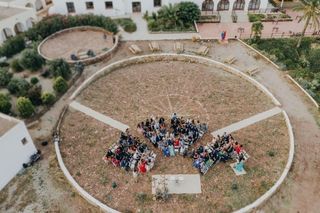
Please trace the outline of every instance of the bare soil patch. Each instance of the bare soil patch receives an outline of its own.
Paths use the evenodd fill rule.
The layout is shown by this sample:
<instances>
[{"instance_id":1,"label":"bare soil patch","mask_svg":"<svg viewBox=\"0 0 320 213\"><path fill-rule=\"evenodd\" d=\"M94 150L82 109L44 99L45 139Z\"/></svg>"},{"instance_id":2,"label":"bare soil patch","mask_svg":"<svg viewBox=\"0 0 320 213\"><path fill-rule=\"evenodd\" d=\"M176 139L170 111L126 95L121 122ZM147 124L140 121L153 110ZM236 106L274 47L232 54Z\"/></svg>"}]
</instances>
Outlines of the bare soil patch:
<instances>
[{"instance_id":1,"label":"bare soil patch","mask_svg":"<svg viewBox=\"0 0 320 213\"><path fill-rule=\"evenodd\" d=\"M43 55L47 57L56 59L57 58L63 58L70 61L70 55L75 54L79 51L86 51L91 50L97 55L109 49L113 46L113 39L111 35L107 35L106 40L104 37L104 32L89 30L82 31L72 31L61 34L47 40L41 47L41 51Z\"/></svg>"},{"instance_id":2,"label":"bare soil patch","mask_svg":"<svg viewBox=\"0 0 320 213\"><path fill-rule=\"evenodd\" d=\"M289 147L287 129L282 114L240 130L232 135L243 145L251 157L245 165L247 176L236 177L228 163L220 163L211 169L205 176L201 176L202 193L197 195L173 195L167 202L153 201L151 191L151 175L156 174L196 174L197 170L192 167L192 159L179 157L166 158L155 148L149 144L151 149L157 153L157 157L155 165L151 172L138 178L138 184L134 180L131 172L127 172L110 164L104 163L102 159L105 149L117 141L120 132L79 112L68 112L65 117L62 128L62 138L61 149L66 166L81 186L91 194L111 207L123 212L129 211L148 210L155 212L228 212L239 208L252 202L268 190L281 175L287 160ZM211 136L207 135L198 144L205 144L211 140ZM111 187L113 182L117 184L116 188Z\"/></svg>"}]
</instances>

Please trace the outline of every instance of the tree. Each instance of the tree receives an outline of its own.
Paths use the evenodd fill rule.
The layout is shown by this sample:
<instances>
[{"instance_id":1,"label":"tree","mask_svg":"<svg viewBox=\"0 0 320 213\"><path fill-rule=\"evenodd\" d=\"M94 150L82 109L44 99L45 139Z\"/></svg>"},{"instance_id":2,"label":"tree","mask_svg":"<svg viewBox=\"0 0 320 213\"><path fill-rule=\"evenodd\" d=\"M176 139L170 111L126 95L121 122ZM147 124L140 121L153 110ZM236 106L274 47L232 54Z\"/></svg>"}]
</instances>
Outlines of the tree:
<instances>
[{"instance_id":1,"label":"tree","mask_svg":"<svg viewBox=\"0 0 320 213\"><path fill-rule=\"evenodd\" d=\"M318 0L301 0L301 4L293 9L296 11L304 13L303 14L299 20L298 22L305 21L305 24L302 32L297 44L297 48L299 48L301 44L301 41L304 36L308 26L309 26L310 22L315 30L320 28L320 19L319 21L320 15L320 1Z\"/></svg>"},{"instance_id":2,"label":"tree","mask_svg":"<svg viewBox=\"0 0 320 213\"><path fill-rule=\"evenodd\" d=\"M28 91L30 87L30 84L25 79L19 78L12 78L9 83L7 87L7 88L11 94L14 94L18 96L26 96Z\"/></svg>"},{"instance_id":3,"label":"tree","mask_svg":"<svg viewBox=\"0 0 320 213\"><path fill-rule=\"evenodd\" d=\"M55 95L49 92L45 92L41 95L42 103L44 104L48 106L49 106L53 105L56 99Z\"/></svg>"},{"instance_id":4,"label":"tree","mask_svg":"<svg viewBox=\"0 0 320 213\"><path fill-rule=\"evenodd\" d=\"M2 87L7 86L11 79L13 75L6 69L2 68L0 68L0 87Z\"/></svg>"},{"instance_id":5,"label":"tree","mask_svg":"<svg viewBox=\"0 0 320 213\"><path fill-rule=\"evenodd\" d=\"M260 39L261 37L262 31L264 27L261 21L257 21L257 22L252 23L251 30L252 31L251 34L253 34L253 38L256 40Z\"/></svg>"},{"instance_id":6,"label":"tree","mask_svg":"<svg viewBox=\"0 0 320 213\"><path fill-rule=\"evenodd\" d=\"M5 94L1 93L0 94L0 112L7 114L9 114L11 109L11 106L13 105L11 105L9 96Z\"/></svg>"},{"instance_id":7,"label":"tree","mask_svg":"<svg viewBox=\"0 0 320 213\"><path fill-rule=\"evenodd\" d=\"M16 58L15 60L14 58L10 64L10 66L14 72L19 72L23 71L23 68L20 63L19 59Z\"/></svg>"},{"instance_id":8,"label":"tree","mask_svg":"<svg viewBox=\"0 0 320 213\"><path fill-rule=\"evenodd\" d=\"M60 76L59 77L55 79L53 86L54 90L59 94L61 94L65 93L68 89L68 85L65 79Z\"/></svg>"},{"instance_id":9,"label":"tree","mask_svg":"<svg viewBox=\"0 0 320 213\"><path fill-rule=\"evenodd\" d=\"M52 76L56 77L60 76L67 80L70 78L71 74L70 66L69 65L65 60L61 59L57 59L50 62L49 63L49 71L54 75Z\"/></svg>"},{"instance_id":10,"label":"tree","mask_svg":"<svg viewBox=\"0 0 320 213\"><path fill-rule=\"evenodd\" d=\"M24 118L27 118L31 116L35 111L35 109L31 101L27 98L23 97L19 97L17 101L17 109L19 113L20 116Z\"/></svg>"},{"instance_id":11,"label":"tree","mask_svg":"<svg viewBox=\"0 0 320 213\"><path fill-rule=\"evenodd\" d=\"M20 60L20 63L23 68L26 69L33 71L36 71L40 69L45 62L43 58L34 50L30 49L27 49L22 52L22 56Z\"/></svg>"},{"instance_id":12,"label":"tree","mask_svg":"<svg viewBox=\"0 0 320 213\"><path fill-rule=\"evenodd\" d=\"M315 49L311 51L308 57L309 65L309 67L310 71L315 72L320 72L320 49Z\"/></svg>"},{"instance_id":13,"label":"tree","mask_svg":"<svg viewBox=\"0 0 320 213\"><path fill-rule=\"evenodd\" d=\"M41 93L42 93L42 89L41 85L33 85L28 91L27 97L29 98L33 105L38 106L42 104Z\"/></svg>"},{"instance_id":14,"label":"tree","mask_svg":"<svg viewBox=\"0 0 320 213\"><path fill-rule=\"evenodd\" d=\"M24 49L25 47L25 43L24 38L22 35L18 35L13 37L12 37L8 39L1 45L0 50L0 56L5 56L9 58L10 57L18 53Z\"/></svg>"},{"instance_id":15,"label":"tree","mask_svg":"<svg viewBox=\"0 0 320 213\"><path fill-rule=\"evenodd\" d=\"M193 22L198 20L200 16L201 13L199 8L198 5L193 2L182 2L178 4L177 15L179 19L183 22L184 26L188 25L193 24Z\"/></svg>"},{"instance_id":16,"label":"tree","mask_svg":"<svg viewBox=\"0 0 320 213\"><path fill-rule=\"evenodd\" d=\"M30 80L30 82L32 85L36 85L39 81L40 80L36 77L32 77Z\"/></svg>"},{"instance_id":17,"label":"tree","mask_svg":"<svg viewBox=\"0 0 320 213\"><path fill-rule=\"evenodd\" d=\"M168 6L166 5L162 6L160 10L158 12L158 19L162 21L160 22L167 28L172 28L172 26L177 27L178 23L179 20L177 15L178 7L175 3L175 5L169 4Z\"/></svg>"}]
</instances>

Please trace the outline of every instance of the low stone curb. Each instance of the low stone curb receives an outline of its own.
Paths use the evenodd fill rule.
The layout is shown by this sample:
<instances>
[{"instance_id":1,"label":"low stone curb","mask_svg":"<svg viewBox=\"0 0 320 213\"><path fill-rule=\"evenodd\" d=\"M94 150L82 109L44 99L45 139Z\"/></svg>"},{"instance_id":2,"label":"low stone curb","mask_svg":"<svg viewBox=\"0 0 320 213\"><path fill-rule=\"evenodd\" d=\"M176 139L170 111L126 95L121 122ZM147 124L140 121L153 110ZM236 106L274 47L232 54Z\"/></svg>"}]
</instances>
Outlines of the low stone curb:
<instances>
[{"instance_id":1,"label":"low stone curb","mask_svg":"<svg viewBox=\"0 0 320 213\"><path fill-rule=\"evenodd\" d=\"M49 61L55 60L57 58L51 58L44 55L41 50L42 47L45 42L59 35L64 33L69 32L88 29L98 31L104 32L110 35L111 33L103 28L91 26L77 26L79 27L75 27L64 29L53 34L47 37L39 44L37 48L38 54L46 60ZM74 63L80 62L84 63L86 65L92 64L107 58L107 57L111 56L112 52L118 47L119 41L119 36L117 35L113 35L115 38L115 42L113 46L108 50L94 57L93 57L86 59L73 61L75 60L65 59L67 63L72 64L76 64Z\"/></svg>"},{"instance_id":2,"label":"low stone curb","mask_svg":"<svg viewBox=\"0 0 320 213\"><path fill-rule=\"evenodd\" d=\"M288 74L285 76L292 81L303 93L307 96L316 107L318 109L319 109L319 105L309 93L295 80Z\"/></svg>"}]
</instances>

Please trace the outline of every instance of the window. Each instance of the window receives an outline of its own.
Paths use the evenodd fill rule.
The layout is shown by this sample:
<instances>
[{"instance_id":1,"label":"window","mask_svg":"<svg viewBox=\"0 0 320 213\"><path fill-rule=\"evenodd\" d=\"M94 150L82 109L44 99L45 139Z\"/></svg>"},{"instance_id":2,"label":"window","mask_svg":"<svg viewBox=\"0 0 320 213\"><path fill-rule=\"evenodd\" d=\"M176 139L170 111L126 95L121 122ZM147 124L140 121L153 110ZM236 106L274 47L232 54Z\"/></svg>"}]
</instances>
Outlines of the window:
<instances>
[{"instance_id":1,"label":"window","mask_svg":"<svg viewBox=\"0 0 320 213\"><path fill-rule=\"evenodd\" d=\"M161 7L161 0L154 0L154 7Z\"/></svg>"},{"instance_id":2,"label":"window","mask_svg":"<svg viewBox=\"0 0 320 213\"><path fill-rule=\"evenodd\" d=\"M106 1L105 4L105 8L108 9L113 9L113 2L111 1Z\"/></svg>"},{"instance_id":3,"label":"window","mask_svg":"<svg viewBox=\"0 0 320 213\"><path fill-rule=\"evenodd\" d=\"M252 0L249 2L248 9L249 10L258 10L260 6L260 0Z\"/></svg>"},{"instance_id":4,"label":"window","mask_svg":"<svg viewBox=\"0 0 320 213\"><path fill-rule=\"evenodd\" d=\"M75 9L74 4L73 2L66 2L67 9L68 13L75 13Z\"/></svg>"},{"instance_id":5,"label":"window","mask_svg":"<svg viewBox=\"0 0 320 213\"><path fill-rule=\"evenodd\" d=\"M93 2L86 2L86 8L89 9L94 9L94 5Z\"/></svg>"},{"instance_id":6,"label":"window","mask_svg":"<svg viewBox=\"0 0 320 213\"><path fill-rule=\"evenodd\" d=\"M21 141L22 144L25 145L29 142L28 141L26 138L23 138Z\"/></svg>"}]
</instances>

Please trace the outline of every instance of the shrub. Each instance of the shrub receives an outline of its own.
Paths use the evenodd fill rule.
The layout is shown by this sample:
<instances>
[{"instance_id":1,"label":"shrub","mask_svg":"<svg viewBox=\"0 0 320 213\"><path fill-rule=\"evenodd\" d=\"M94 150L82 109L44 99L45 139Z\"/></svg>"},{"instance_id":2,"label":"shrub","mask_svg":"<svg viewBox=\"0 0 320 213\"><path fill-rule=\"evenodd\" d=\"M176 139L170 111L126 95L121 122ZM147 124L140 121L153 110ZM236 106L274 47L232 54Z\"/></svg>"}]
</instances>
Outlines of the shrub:
<instances>
[{"instance_id":1,"label":"shrub","mask_svg":"<svg viewBox=\"0 0 320 213\"><path fill-rule=\"evenodd\" d=\"M44 63L45 62L43 58L34 50L28 49L27 49L23 51L20 61L21 66L25 69L31 70L32 71L36 71L40 69Z\"/></svg>"},{"instance_id":2,"label":"shrub","mask_svg":"<svg viewBox=\"0 0 320 213\"><path fill-rule=\"evenodd\" d=\"M134 23L132 19L128 18L123 18L119 19L116 19L116 21L124 30L124 31L128 32L132 33L130 32L135 32L137 28L136 24Z\"/></svg>"},{"instance_id":3,"label":"shrub","mask_svg":"<svg viewBox=\"0 0 320 213\"><path fill-rule=\"evenodd\" d=\"M56 99L55 95L49 92L44 92L41 96L42 103L48 106L49 106L53 105Z\"/></svg>"},{"instance_id":4,"label":"shrub","mask_svg":"<svg viewBox=\"0 0 320 213\"><path fill-rule=\"evenodd\" d=\"M33 85L37 84L39 81L40 80L36 77L32 77L30 80L30 83Z\"/></svg>"},{"instance_id":5,"label":"shrub","mask_svg":"<svg viewBox=\"0 0 320 213\"><path fill-rule=\"evenodd\" d=\"M65 60L61 59L57 59L50 62L49 63L49 70L55 78L56 77L60 76L67 80L68 79L70 78L71 74L70 66L69 65Z\"/></svg>"},{"instance_id":6,"label":"shrub","mask_svg":"<svg viewBox=\"0 0 320 213\"><path fill-rule=\"evenodd\" d=\"M0 68L0 87L4 87L7 86L11 79L13 75L7 70L2 68L1 70Z\"/></svg>"},{"instance_id":7,"label":"shrub","mask_svg":"<svg viewBox=\"0 0 320 213\"><path fill-rule=\"evenodd\" d=\"M265 19L265 15L263 14L248 14L249 22L254 22L261 21L264 17Z\"/></svg>"},{"instance_id":8,"label":"shrub","mask_svg":"<svg viewBox=\"0 0 320 213\"><path fill-rule=\"evenodd\" d=\"M11 63L10 64L11 69L16 72L20 72L24 70L20 63L19 59L13 59Z\"/></svg>"},{"instance_id":9,"label":"shrub","mask_svg":"<svg viewBox=\"0 0 320 213\"><path fill-rule=\"evenodd\" d=\"M12 78L7 86L7 88L11 94L13 94L19 96L26 96L28 91L30 87L30 85L25 79L19 78Z\"/></svg>"},{"instance_id":10,"label":"shrub","mask_svg":"<svg viewBox=\"0 0 320 213\"><path fill-rule=\"evenodd\" d=\"M198 6L198 5L193 2L180 2L178 5L177 16L183 23L185 26L189 24L193 24L193 22L198 20L200 16L200 10Z\"/></svg>"},{"instance_id":11,"label":"shrub","mask_svg":"<svg viewBox=\"0 0 320 213\"><path fill-rule=\"evenodd\" d=\"M320 49L313 49L310 53L308 57L309 64L309 68L311 72L320 72Z\"/></svg>"},{"instance_id":12,"label":"shrub","mask_svg":"<svg viewBox=\"0 0 320 213\"><path fill-rule=\"evenodd\" d=\"M42 104L41 93L42 95L42 89L41 85L36 85L32 86L28 91L28 94L27 95L30 100L31 101L33 105L38 106Z\"/></svg>"},{"instance_id":13,"label":"shrub","mask_svg":"<svg viewBox=\"0 0 320 213\"><path fill-rule=\"evenodd\" d=\"M6 40L2 45L0 48L0 56L5 56L9 58L10 57L20 52L25 48L25 43L24 38L22 35L19 35L15 36Z\"/></svg>"},{"instance_id":14,"label":"shrub","mask_svg":"<svg viewBox=\"0 0 320 213\"><path fill-rule=\"evenodd\" d=\"M24 118L27 118L31 116L35 111L35 109L31 101L27 98L23 97L19 97L17 101L17 109L19 113L20 116Z\"/></svg>"},{"instance_id":15,"label":"shrub","mask_svg":"<svg viewBox=\"0 0 320 213\"><path fill-rule=\"evenodd\" d=\"M0 112L7 114L9 114L11 109L11 106L13 105L11 105L9 96L5 94L1 93L0 94Z\"/></svg>"},{"instance_id":16,"label":"shrub","mask_svg":"<svg viewBox=\"0 0 320 213\"><path fill-rule=\"evenodd\" d=\"M63 77L60 76L56 78L53 85L54 90L59 94L61 94L65 93L68 89L68 85L66 81Z\"/></svg>"}]
</instances>

